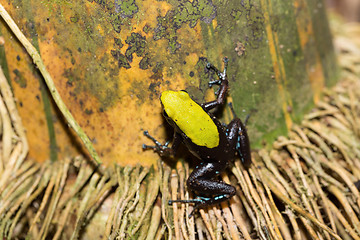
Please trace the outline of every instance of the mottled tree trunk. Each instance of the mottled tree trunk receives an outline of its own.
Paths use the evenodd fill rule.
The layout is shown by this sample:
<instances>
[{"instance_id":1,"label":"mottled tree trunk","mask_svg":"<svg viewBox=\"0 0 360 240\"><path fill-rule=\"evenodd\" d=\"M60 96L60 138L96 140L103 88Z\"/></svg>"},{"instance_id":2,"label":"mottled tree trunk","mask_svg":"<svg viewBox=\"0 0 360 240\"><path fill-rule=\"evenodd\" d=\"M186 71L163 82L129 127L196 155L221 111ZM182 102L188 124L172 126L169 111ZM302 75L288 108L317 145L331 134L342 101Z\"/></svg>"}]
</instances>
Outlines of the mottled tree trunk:
<instances>
[{"instance_id":1,"label":"mottled tree trunk","mask_svg":"<svg viewBox=\"0 0 360 240\"><path fill-rule=\"evenodd\" d=\"M148 140L142 134L142 130L148 130L160 140L165 141L167 132L161 113L159 94L166 89L186 89L196 101L201 102L214 98L214 90L208 88L208 82L215 77L205 69L208 60L220 69L223 65L222 60L225 55L230 59L228 72L230 84L229 101L233 101L236 113L242 118L251 113L248 129L253 148L258 148L264 142L271 142L280 134L285 134L292 124L301 120L304 112L308 111L321 96L322 87L334 84L337 78L337 68L324 6L322 0L242 0L156 1L152 0L94 1L48 2L33 0L0 1L13 17L20 28L39 51L63 99L76 119L91 139L97 151L105 163L118 162L124 165L139 163L151 165L158 157L155 153L142 151L141 145ZM1 48L1 62L7 76L11 81L21 115L24 119L30 146L30 156L38 161L61 158L68 155L74 155L79 152L76 139L54 107L42 79L29 57L3 24L1 30L6 42ZM227 109L223 121L231 120Z\"/></svg>"}]
</instances>

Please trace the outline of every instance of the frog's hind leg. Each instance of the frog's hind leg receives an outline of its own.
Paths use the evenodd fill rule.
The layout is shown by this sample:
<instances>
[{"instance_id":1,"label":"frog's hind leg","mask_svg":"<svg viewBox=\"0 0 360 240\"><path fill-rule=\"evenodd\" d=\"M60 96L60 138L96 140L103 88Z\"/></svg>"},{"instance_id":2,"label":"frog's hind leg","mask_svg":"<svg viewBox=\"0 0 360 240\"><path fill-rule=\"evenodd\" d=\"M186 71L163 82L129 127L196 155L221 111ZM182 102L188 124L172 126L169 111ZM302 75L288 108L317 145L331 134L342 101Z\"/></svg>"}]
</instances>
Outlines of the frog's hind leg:
<instances>
[{"instance_id":1,"label":"frog's hind leg","mask_svg":"<svg viewBox=\"0 0 360 240\"><path fill-rule=\"evenodd\" d=\"M239 118L235 118L228 124L227 129L227 137L229 142L231 146L235 146L235 150L238 152L239 156L243 163L246 168L248 168L252 162L251 157L250 143L246 128L245 126Z\"/></svg>"},{"instance_id":2,"label":"frog's hind leg","mask_svg":"<svg viewBox=\"0 0 360 240\"><path fill-rule=\"evenodd\" d=\"M175 202L188 203L194 203L195 205L194 210L190 213L189 218L193 215L194 211L200 208L219 203L224 201L232 197L236 193L236 189L232 186L221 181L214 179L223 169L223 166L218 166L212 163L205 163L195 169L190 175L187 181L187 185L189 189L198 193L201 195L205 195L210 197L204 197L202 196L195 199L185 200L169 200L169 205Z\"/></svg>"}]
</instances>

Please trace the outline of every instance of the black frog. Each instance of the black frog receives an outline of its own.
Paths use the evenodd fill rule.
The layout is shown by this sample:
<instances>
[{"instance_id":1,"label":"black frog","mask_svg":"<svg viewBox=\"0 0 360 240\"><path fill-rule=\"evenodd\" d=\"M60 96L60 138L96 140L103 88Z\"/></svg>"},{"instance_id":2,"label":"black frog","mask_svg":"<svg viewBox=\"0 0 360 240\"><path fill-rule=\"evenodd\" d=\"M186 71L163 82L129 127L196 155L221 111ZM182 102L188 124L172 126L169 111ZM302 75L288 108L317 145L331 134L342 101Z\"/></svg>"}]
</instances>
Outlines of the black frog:
<instances>
[{"instance_id":1,"label":"black frog","mask_svg":"<svg viewBox=\"0 0 360 240\"><path fill-rule=\"evenodd\" d=\"M186 182L189 189L194 191L198 194L197 198L189 200L170 200L169 205L174 202L191 203L195 204L195 209L222 202L232 197L236 192L235 187L224 182L217 178L238 155L247 168L251 163L251 156L249 138L245 126L239 118L235 117L227 126L221 123L210 111L216 107L224 104L228 88L227 67L228 63L228 59L224 57L224 69L221 73L214 65L207 63L207 69L215 71L219 79L208 83L210 87L214 84L220 85L216 100L201 104L195 103L185 91L173 91L169 90L162 93L160 98L163 108L163 115L168 122L174 129L174 137L170 148L168 142L163 145L154 138L146 131L143 133L155 143L155 146L143 145L143 149L152 149L161 156L174 156L180 143L183 142L192 154L201 160L200 164L196 166ZM194 213L192 212L189 217Z\"/></svg>"}]
</instances>

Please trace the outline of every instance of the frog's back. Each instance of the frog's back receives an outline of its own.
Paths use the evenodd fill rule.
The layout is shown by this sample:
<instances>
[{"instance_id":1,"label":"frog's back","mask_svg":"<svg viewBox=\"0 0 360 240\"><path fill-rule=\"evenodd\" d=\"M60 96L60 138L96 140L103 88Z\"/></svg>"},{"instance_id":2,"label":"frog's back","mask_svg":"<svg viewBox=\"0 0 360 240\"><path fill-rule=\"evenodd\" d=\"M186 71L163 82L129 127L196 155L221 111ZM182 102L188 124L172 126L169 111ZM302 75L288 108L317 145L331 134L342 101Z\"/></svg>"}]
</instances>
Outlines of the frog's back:
<instances>
[{"instance_id":1,"label":"frog's back","mask_svg":"<svg viewBox=\"0 0 360 240\"><path fill-rule=\"evenodd\" d=\"M161 94L161 101L163 105L164 109L166 113L174 122L185 135L190 138L193 143L200 146L204 146L208 148L213 148L219 146L219 132L217 127L209 115L204 110L201 106L191 99L189 95L184 91L173 91L169 90L165 91Z\"/></svg>"}]
</instances>

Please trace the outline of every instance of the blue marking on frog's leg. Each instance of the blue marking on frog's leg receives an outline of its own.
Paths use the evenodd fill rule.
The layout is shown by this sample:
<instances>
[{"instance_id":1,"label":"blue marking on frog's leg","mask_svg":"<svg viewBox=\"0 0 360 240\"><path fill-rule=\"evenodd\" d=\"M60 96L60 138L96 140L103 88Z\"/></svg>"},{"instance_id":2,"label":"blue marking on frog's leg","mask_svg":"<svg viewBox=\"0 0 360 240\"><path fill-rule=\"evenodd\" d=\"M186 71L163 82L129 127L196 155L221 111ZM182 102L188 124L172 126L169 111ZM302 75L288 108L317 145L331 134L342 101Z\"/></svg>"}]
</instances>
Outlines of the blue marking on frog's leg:
<instances>
[{"instance_id":1,"label":"blue marking on frog's leg","mask_svg":"<svg viewBox=\"0 0 360 240\"><path fill-rule=\"evenodd\" d=\"M228 199L234 195L225 194L221 194L213 197L206 197L198 196L198 197L194 199L184 200L170 200L168 201L169 205L172 205L174 203L193 203L195 204L194 208L188 216L190 218L193 216L194 212L200 208L201 208L218 203L222 202Z\"/></svg>"},{"instance_id":2,"label":"blue marking on frog's leg","mask_svg":"<svg viewBox=\"0 0 360 240\"><path fill-rule=\"evenodd\" d=\"M236 146L236 150L238 150L239 151L241 147L240 141L240 139L241 141L240 136L238 136Z\"/></svg>"},{"instance_id":3,"label":"blue marking on frog's leg","mask_svg":"<svg viewBox=\"0 0 360 240\"><path fill-rule=\"evenodd\" d=\"M189 216L190 217L192 216L195 210L211 205L219 203L228 199L235 195L236 191L235 187L217 179L216 177L218 176L225 166L222 164L206 163L202 164L191 173L187 181L188 188L193 191L200 195L196 199L182 200L169 200L169 205L175 202L186 203L195 203L194 209Z\"/></svg>"},{"instance_id":4,"label":"blue marking on frog's leg","mask_svg":"<svg viewBox=\"0 0 360 240\"><path fill-rule=\"evenodd\" d=\"M223 199L228 199L229 197L229 195L227 194L221 194L223 195L219 195L214 197L214 201L223 201Z\"/></svg>"},{"instance_id":5,"label":"blue marking on frog's leg","mask_svg":"<svg viewBox=\"0 0 360 240\"><path fill-rule=\"evenodd\" d=\"M215 80L213 81L209 81L208 86L209 84L210 89L213 85L217 84L215 85L220 85L222 81L223 80Z\"/></svg>"}]
</instances>

